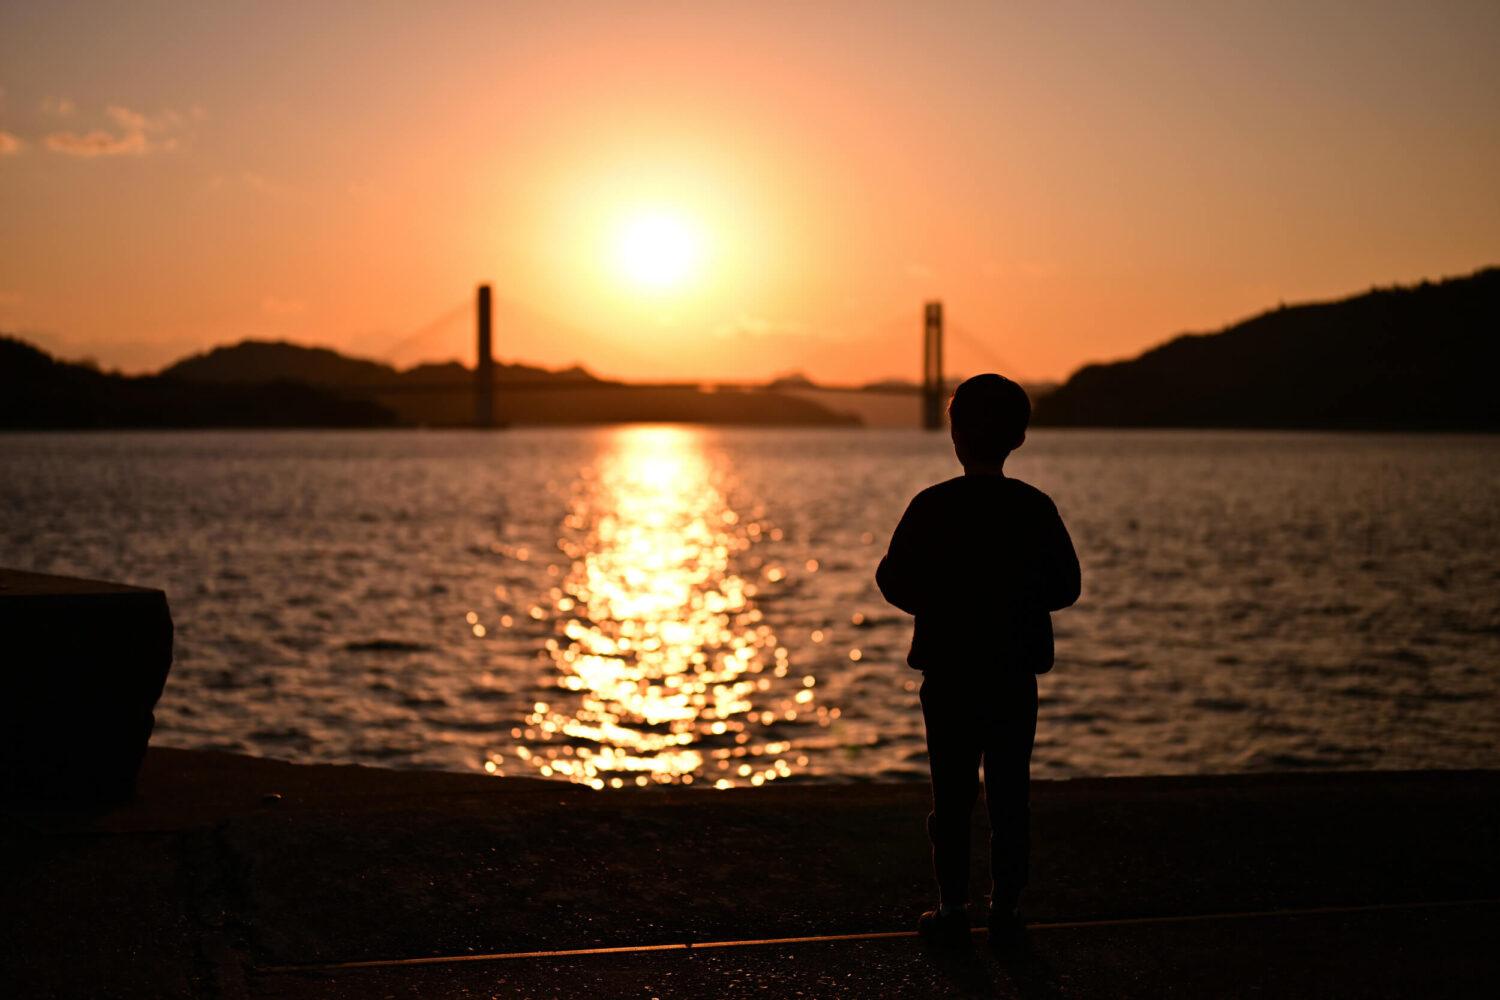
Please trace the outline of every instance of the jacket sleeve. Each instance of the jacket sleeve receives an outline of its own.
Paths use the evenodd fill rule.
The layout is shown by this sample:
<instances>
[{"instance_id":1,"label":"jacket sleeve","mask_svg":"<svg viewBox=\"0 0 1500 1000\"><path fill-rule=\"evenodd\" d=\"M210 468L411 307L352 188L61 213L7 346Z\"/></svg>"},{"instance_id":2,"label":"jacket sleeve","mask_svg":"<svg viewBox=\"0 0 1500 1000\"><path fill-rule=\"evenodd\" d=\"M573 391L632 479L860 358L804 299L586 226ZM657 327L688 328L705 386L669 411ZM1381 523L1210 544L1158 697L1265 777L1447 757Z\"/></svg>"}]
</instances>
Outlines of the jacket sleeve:
<instances>
[{"instance_id":1,"label":"jacket sleeve","mask_svg":"<svg viewBox=\"0 0 1500 1000\"><path fill-rule=\"evenodd\" d=\"M1054 505L1049 498L1040 535L1041 547L1036 594L1047 611L1055 611L1070 606L1078 600L1081 590L1081 574L1079 562L1070 536Z\"/></svg>"},{"instance_id":2,"label":"jacket sleeve","mask_svg":"<svg viewBox=\"0 0 1500 1000\"><path fill-rule=\"evenodd\" d=\"M876 583L887 602L909 614L917 615L929 588L924 569L924 553L930 549L924 541L918 498L911 502L894 531L888 551L877 568Z\"/></svg>"}]
</instances>

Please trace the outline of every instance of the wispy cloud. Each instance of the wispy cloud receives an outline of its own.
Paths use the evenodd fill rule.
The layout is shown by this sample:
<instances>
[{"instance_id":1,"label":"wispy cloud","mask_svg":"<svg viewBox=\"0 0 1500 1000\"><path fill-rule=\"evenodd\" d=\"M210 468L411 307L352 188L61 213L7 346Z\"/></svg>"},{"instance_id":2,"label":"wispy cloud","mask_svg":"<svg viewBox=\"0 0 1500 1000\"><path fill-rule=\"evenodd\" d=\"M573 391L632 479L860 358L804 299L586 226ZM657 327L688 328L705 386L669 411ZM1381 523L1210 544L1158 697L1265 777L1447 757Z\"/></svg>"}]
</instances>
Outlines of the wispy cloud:
<instances>
[{"instance_id":1,"label":"wispy cloud","mask_svg":"<svg viewBox=\"0 0 1500 1000\"><path fill-rule=\"evenodd\" d=\"M23 143L18 137L11 133L0 130L0 156L13 154L19 151L22 147Z\"/></svg>"},{"instance_id":2,"label":"wispy cloud","mask_svg":"<svg viewBox=\"0 0 1500 1000\"><path fill-rule=\"evenodd\" d=\"M176 129L183 125L186 116L174 109L165 109L153 115L148 115L120 105L112 105L106 108L106 115L121 128L130 131L162 132ZM195 119L202 119L202 107L195 106L188 114Z\"/></svg>"},{"instance_id":3,"label":"wispy cloud","mask_svg":"<svg viewBox=\"0 0 1500 1000\"><path fill-rule=\"evenodd\" d=\"M111 105L106 110L106 114L117 125L128 132L142 132L147 128L148 120L146 115L118 105Z\"/></svg>"},{"instance_id":4,"label":"wispy cloud","mask_svg":"<svg viewBox=\"0 0 1500 1000\"><path fill-rule=\"evenodd\" d=\"M46 135L44 142L48 149L68 155L83 157L91 157L125 155L142 155L147 151L148 145L145 135L138 132L117 136L101 129L84 134L69 132L57 132Z\"/></svg>"},{"instance_id":5,"label":"wispy cloud","mask_svg":"<svg viewBox=\"0 0 1500 1000\"><path fill-rule=\"evenodd\" d=\"M54 95L47 95L40 101L40 110L46 114L61 117L68 117L77 109L74 102L67 98Z\"/></svg>"},{"instance_id":6,"label":"wispy cloud","mask_svg":"<svg viewBox=\"0 0 1500 1000\"><path fill-rule=\"evenodd\" d=\"M151 116L120 105L109 105L104 113L118 132L97 128L87 132L62 131L49 133L43 140L48 149L62 154L83 157L102 157L126 155L142 156L153 149L175 150L179 145L179 139L173 133L180 129L185 120L183 113L168 108ZM62 98L48 98L43 101L43 109L59 115L72 114L72 102ZM194 118L201 117L201 109L195 109Z\"/></svg>"}]
</instances>

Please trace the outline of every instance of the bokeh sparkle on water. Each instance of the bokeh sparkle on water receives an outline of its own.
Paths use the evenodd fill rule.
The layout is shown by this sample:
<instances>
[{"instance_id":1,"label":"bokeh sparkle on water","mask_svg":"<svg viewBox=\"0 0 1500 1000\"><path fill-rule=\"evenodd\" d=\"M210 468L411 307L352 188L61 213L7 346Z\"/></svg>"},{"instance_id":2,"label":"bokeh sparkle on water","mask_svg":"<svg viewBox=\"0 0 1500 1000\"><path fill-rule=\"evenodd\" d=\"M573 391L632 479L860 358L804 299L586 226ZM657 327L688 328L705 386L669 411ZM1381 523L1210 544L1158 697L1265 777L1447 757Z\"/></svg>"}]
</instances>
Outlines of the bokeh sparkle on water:
<instances>
[{"instance_id":1,"label":"bokeh sparkle on water","mask_svg":"<svg viewBox=\"0 0 1500 1000\"><path fill-rule=\"evenodd\" d=\"M759 586L736 571L742 555L777 530L730 509L700 444L701 431L674 426L619 429L594 466L583 471L572 487L557 547L572 563L559 585L549 589L547 616L559 632L544 643L556 670L557 694L538 703L511 735L520 741L515 758L545 776L558 775L598 787L710 780L717 788L775 780L808 763L778 726L805 717L825 725L839 713L814 703L815 676L789 677L789 655L755 604ZM505 754L495 751L484 763L490 773L504 773ZM773 565L763 575L773 585L783 574Z\"/></svg>"}]
</instances>

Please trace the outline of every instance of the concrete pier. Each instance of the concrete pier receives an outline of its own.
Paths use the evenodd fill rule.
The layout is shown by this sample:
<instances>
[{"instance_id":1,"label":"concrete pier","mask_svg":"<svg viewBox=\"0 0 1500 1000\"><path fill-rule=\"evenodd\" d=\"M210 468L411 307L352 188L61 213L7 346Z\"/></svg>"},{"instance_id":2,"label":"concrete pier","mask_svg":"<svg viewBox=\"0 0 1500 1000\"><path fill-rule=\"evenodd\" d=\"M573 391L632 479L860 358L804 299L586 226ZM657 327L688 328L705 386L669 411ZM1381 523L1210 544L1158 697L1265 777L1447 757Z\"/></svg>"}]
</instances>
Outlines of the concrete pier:
<instances>
[{"instance_id":1,"label":"concrete pier","mask_svg":"<svg viewBox=\"0 0 1500 1000\"><path fill-rule=\"evenodd\" d=\"M980 933L969 956L928 952L910 932L933 896L922 824L928 793L923 785L772 786L723 792L677 788L597 792L538 780L287 764L221 754L152 749L134 803L84 824L14 816L6 826L0 909L28 915L9 939L4 978L18 995L68 997L662 997L1450 997L1489 996L1500 975L1500 859L1500 772L1329 773L1035 782L1033 884L1024 901L1031 928L1023 948L991 955Z\"/></svg>"}]
</instances>

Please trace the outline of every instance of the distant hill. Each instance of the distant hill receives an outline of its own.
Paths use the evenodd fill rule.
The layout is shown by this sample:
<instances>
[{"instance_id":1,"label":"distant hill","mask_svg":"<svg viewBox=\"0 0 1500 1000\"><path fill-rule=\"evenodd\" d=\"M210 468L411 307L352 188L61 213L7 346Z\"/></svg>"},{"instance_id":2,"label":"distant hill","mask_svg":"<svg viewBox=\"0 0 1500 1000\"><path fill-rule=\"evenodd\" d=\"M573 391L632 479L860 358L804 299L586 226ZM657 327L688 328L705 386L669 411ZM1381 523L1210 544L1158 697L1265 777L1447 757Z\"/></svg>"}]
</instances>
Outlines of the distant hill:
<instances>
[{"instance_id":1,"label":"distant hill","mask_svg":"<svg viewBox=\"0 0 1500 1000\"><path fill-rule=\"evenodd\" d=\"M342 398L305 384L282 380L255 385L209 385L164 375L131 377L102 373L88 366L58 361L24 341L0 335L0 427L41 429L84 428L289 427L345 427L388 426L397 422L394 414L374 402Z\"/></svg>"},{"instance_id":2,"label":"distant hill","mask_svg":"<svg viewBox=\"0 0 1500 1000\"><path fill-rule=\"evenodd\" d=\"M200 382L239 383L290 381L342 389L352 387L447 384L473 387L474 371L458 363L424 364L402 371L376 361L350 357L326 348L308 347L285 342L247 340L234 345L217 347L206 353L193 355L169 366L161 374ZM496 382L600 381L577 366L557 372L529 365L494 363Z\"/></svg>"},{"instance_id":3,"label":"distant hill","mask_svg":"<svg viewBox=\"0 0 1500 1000\"><path fill-rule=\"evenodd\" d=\"M858 418L782 392L759 390L706 392L692 386L639 386L599 379L579 366L553 371L533 366L495 362L495 418L501 424L584 424L634 422L676 422L801 425L858 424ZM247 341L183 359L164 370L163 375L216 385L261 383L273 380L302 382L347 398L371 401L394 413L402 424L430 426L471 426L474 419L474 370L455 362L422 365L402 371L374 361L347 357L331 350L278 342Z\"/></svg>"},{"instance_id":4,"label":"distant hill","mask_svg":"<svg viewBox=\"0 0 1500 1000\"><path fill-rule=\"evenodd\" d=\"M767 387L775 389L798 389L817 388L816 383L803 372L791 372L774 377L767 383Z\"/></svg>"},{"instance_id":5,"label":"distant hill","mask_svg":"<svg viewBox=\"0 0 1500 1000\"><path fill-rule=\"evenodd\" d=\"M1380 289L1340 301L1278 308L1213 334L1186 334L1128 361L1086 366L1037 403L1035 424L1059 426L1382 429L1500 429L1500 395L1493 384L1500 369L1500 268L1434 284Z\"/></svg>"}]
</instances>

